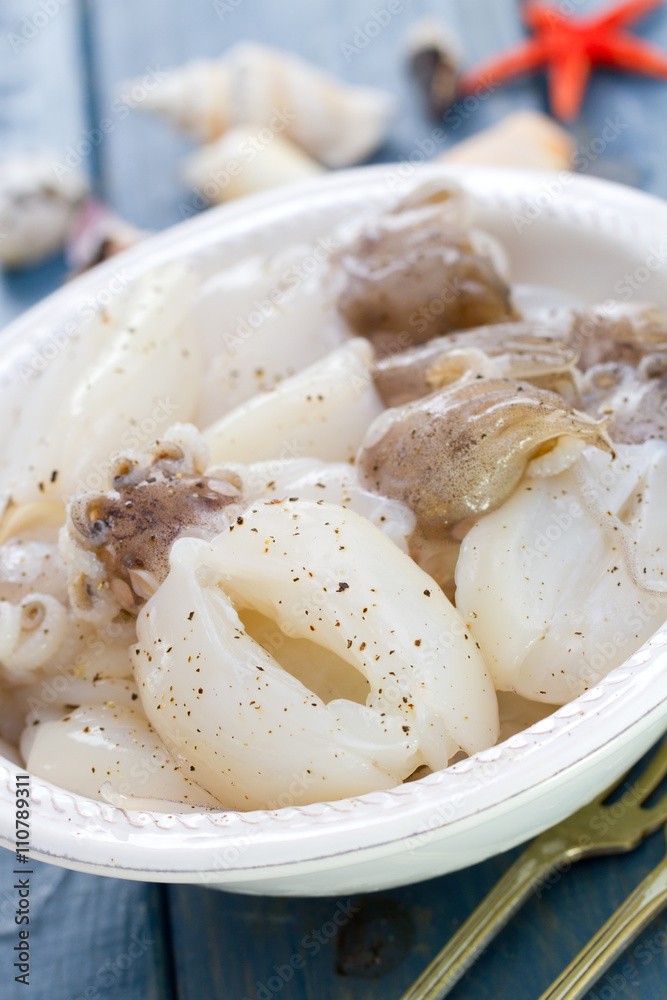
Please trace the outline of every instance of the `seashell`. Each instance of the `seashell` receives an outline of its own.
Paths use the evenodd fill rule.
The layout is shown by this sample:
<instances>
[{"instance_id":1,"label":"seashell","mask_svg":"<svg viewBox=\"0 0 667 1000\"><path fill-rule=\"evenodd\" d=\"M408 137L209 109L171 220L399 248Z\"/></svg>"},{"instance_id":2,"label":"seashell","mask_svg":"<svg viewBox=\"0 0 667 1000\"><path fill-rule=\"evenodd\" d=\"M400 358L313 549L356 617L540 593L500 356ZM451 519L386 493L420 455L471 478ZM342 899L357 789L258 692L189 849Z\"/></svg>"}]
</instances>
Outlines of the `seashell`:
<instances>
[{"instance_id":1,"label":"seashell","mask_svg":"<svg viewBox=\"0 0 667 1000\"><path fill-rule=\"evenodd\" d=\"M282 132L314 158L330 168L345 166L364 160L382 143L394 105L393 96L381 90L346 85L289 53L258 44L246 42L231 47L220 60L195 60L174 71L143 99L141 107L160 114L178 128L205 142L211 142L229 128L240 125L254 125ZM125 88L126 93L132 89L131 81Z\"/></svg>"},{"instance_id":2,"label":"seashell","mask_svg":"<svg viewBox=\"0 0 667 1000\"><path fill-rule=\"evenodd\" d=\"M0 261L6 268L19 268L32 265L53 255L63 246L72 228L77 210L88 191L88 181L80 172L58 164L56 159L45 153L22 153L8 156L0 162Z\"/></svg>"},{"instance_id":3,"label":"seashell","mask_svg":"<svg viewBox=\"0 0 667 1000\"><path fill-rule=\"evenodd\" d=\"M324 168L287 137L270 129L245 126L239 126L228 130L219 139L200 148L184 162L182 176L186 184L208 201L215 204L241 196L316 177L324 172Z\"/></svg>"},{"instance_id":4,"label":"seashell","mask_svg":"<svg viewBox=\"0 0 667 1000\"><path fill-rule=\"evenodd\" d=\"M455 145L435 159L440 162L469 165L488 165L550 170L572 170L576 148L573 136L549 117L536 111L524 110L507 115L497 124Z\"/></svg>"},{"instance_id":5,"label":"seashell","mask_svg":"<svg viewBox=\"0 0 667 1000\"><path fill-rule=\"evenodd\" d=\"M418 531L425 537L443 536L459 523L497 508L511 495L530 463L543 463L533 471L549 475L569 460L573 461L581 445L590 444L614 454L605 430L606 422L568 408L561 397L518 381L467 376L447 388L403 407L387 410L369 428L357 458L360 480L367 488L405 503L417 516ZM562 437L569 448L555 453ZM551 466L543 462L553 452ZM576 439L578 447L570 448L572 438Z\"/></svg>"},{"instance_id":6,"label":"seashell","mask_svg":"<svg viewBox=\"0 0 667 1000\"><path fill-rule=\"evenodd\" d=\"M132 246L149 235L148 231L141 229L122 219L98 199L90 198L85 201L75 216L66 248L66 255L69 268L75 274L80 273L108 258Z\"/></svg>"},{"instance_id":7,"label":"seashell","mask_svg":"<svg viewBox=\"0 0 667 1000\"><path fill-rule=\"evenodd\" d=\"M408 57L411 71L423 91L428 111L432 118L438 119L453 103L457 93L458 81L463 54L461 43L448 26L438 19L428 17L421 19L414 24L407 38Z\"/></svg>"}]
</instances>

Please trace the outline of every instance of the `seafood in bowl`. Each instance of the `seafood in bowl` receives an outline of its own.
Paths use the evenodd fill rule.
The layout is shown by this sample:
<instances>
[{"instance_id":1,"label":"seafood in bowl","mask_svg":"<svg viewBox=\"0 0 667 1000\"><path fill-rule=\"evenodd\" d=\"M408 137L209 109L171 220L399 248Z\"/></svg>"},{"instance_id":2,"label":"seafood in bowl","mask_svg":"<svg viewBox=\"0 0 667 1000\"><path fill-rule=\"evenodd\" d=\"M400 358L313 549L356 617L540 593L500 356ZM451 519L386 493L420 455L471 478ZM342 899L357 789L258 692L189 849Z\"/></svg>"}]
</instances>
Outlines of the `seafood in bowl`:
<instances>
[{"instance_id":1,"label":"seafood in bowl","mask_svg":"<svg viewBox=\"0 0 667 1000\"><path fill-rule=\"evenodd\" d=\"M503 241L479 224L476 198L443 173L346 217L316 244L300 244L215 262L195 256L158 261L109 304L100 306L33 385L51 412L11 409L13 426L0 460L0 688L0 732L6 752L35 778L112 809L199 817L364 801L400 790L408 796L496 751L500 742L591 691L657 632L667 616L660 500L667 450L661 419L663 310L658 305L591 304L567 290L518 286Z\"/></svg>"}]
</instances>

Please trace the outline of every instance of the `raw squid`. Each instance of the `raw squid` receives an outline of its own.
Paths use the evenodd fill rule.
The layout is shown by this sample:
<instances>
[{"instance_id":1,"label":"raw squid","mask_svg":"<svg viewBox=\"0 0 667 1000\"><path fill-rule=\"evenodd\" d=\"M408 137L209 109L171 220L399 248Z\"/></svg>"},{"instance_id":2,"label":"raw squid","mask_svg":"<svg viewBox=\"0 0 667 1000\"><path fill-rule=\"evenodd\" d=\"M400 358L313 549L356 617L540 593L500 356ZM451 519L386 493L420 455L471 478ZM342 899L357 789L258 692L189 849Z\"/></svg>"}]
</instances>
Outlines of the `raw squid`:
<instances>
[{"instance_id":1,"label":"raw squid","mask_svg":"<svg viewBox=\"0 0 667 1000\"><path fill-rule=\"evenodd\" d=\"M387 407L395 407L425 396L457 379L468 370L494 377L507 377L531 381L568 372L577 361L577 352L566 345L566 335L556 327L521 321L494 324L434 338L424 344L379 360L375 372L375 385Z\"/></svg>"},{"instance_id":2,"label":"raw squid","mask_svg":"<svg viewBox=\"0 0 667 1000\"><path fill-rule=\"evenodd\" d=\"M417 192L413 199L400 204L394 213L366 226L352 243L339 251L333 262L341 274L338 308L352 330L371 339L380 354L391 354L455 330L516 319L509 288L501 274L504 269L503 255L489 236L464 229L465 211L456 196L440 189L441 203L435 195L428 201L428 192Z\"/></svg>"},{"instance_id":3,"label":"raw squid","mask_svg":"<svg viewBox=\"0 0 667 1000\"><path fill-rule=\"evenodd\" d=\"M7 481L15 503L46 499L60 499L94 486L102 479L110 455L121 447L141 447L178 419L189 419L194 411L200 367L197 347L192 338L187 314L196 284L195 274L180 264L167 264L146 276L115 306L118 328L109 330L103 347L69 391L63 392L62 380L57 388L60 400L50 415L46 433L42 425L37 433L34 418L26 417L10 445L16 457Z\"/></svg>"},{"instance_id":4,"label":"raw squid","mask_svg":"<svg viewBox=\"0 0 667 1000\"><path fill-rule=\"evenodd\" d=\"M220 807L220 803L192 780L172 759L140 710L121 704L106 703L95 705L83 704L62 717L35 723L26 729L21 742L21 751L31 774L84 796L105 801L120 808L149 809L174 812L186 809Z\"/></svg>"},{"instance_id":5,"label":"raw squid","mask_svg":"<svg viewBox=\"0 0 667 1000\"><path fill-rule=\"evenodd\" d=\"M636 368L626 363L614 362L596 364L587 370L581 386L584 405L588 412L609 419L609 432L614 441L621 443L639 443L655 438L667 440L667 354L647 354Z\"/></svg>"},{"instance_id":6,"label":"raw squid","mask_svg":"<svg viewBox=\"0 0 667 1000\"><path fill-rule=\"evenodd\" d=\"M421 764L442 768L459 746L470 752L495 740L498 725L496 700L482 661L453 607L428 577L382 533L359 516L330 504L285 500L251 507L230 529L211 542L183 538L173 545L169 577L139 615L133 661L139 692L147 717L177 761L189 765L195 779L223 802L235 808L261 807L296 785L292 805L355 794L395 785ZM338 657L340 673L360 672L371 687L365 704L338 695L326 703L281 665L279 643L274 655L249 636L243 617L246 608L276 622L276 631L301 641L310 671L317 671L318 647Z\"/></svg>"},{"instance_id":7,"label":"raw squid","mask_svg":"<svg viewBox=\"0 0 667 1000\"><path fill-rule=\"evenodd\" d=\"M580 354L579 365L584 371L601 363L622 363L636 365L648 354L667 353L667 310L639 303L624 303L611 301L602 306L596 306L575 315L569 334L569 344Z\"/></svg>"},{"instance_id":8,"label":"raw squid","mask_svg":"<svg viewBox=\"0 0 667 1000\"><path fill-rule=\"evenodd\" d=\"M201 345L204 366L195 422L199 427L205 427L258 392L271 390L281 381L315 362L349 338L349 331L329 298L323 292L321 283L328 257L338 243L332 236L313 245L295 244L272 256L254 255L216 273L202 287L193 305L193 321Z\"/></svg>"},{"instance_id":9,"label":"raw squid","mask_svg":"<svg viewBox=\"0 0 667 1000\"><path fill-rule=\"evenodd\" d=\"M206 429L203 436L214 462L254 462L268 459L313 456L333 462L352 460L363 438L365 428L384 409L369 374L374 352L367 340L357 338L327 355L320 361L281 383L271 392L259 393Z\"/></svg>"},{"instance_id":10,"label":"raw squid","mask_svg":"<svg viewBox=\"0 0 667 1000\"><path fill-rule=\"evenodd\" d=\"M550 479L525 479L502 507L479 520L464 539L456 572L456 606L479 645L497 686L534 700L562 704L582 693L621 663L661 625L667 616L667 522L664 516L664 499L667 489L667 442L651 441L639 446L619 446L616 460L590 447L569 469Z\"/></svg>"},{"instance_id":11,"label":"raw squid","mask_svg":"<svg viewBox=\"0 0 667 1000\"><path fill-rule=\"evenodd\" d=\"M170 549L176 538L185 534L212 537L228 526L243 507L240 481L233 483L222 477L204 475L209 453L195 428L189 425L177 425L143 454L129 452L118 456L110 467L111 490L105 493L84 493L74 498L68 508L67 525L61 539L61 551L69 569L69 595L79 617L98 624L113 620L120 610L135 613L141 603L153 594L167 574Z\"/></svg>"},{"instance_id":12,"label":"raw squid","mask_svg":"<svg viewBox=\"0 0 667 1000\"><path fill-rule=\"evenodd\" d=\"M426 537L441 536L461 522L498 507L516 487L530 461L534 472L550 475L572 462L585 443L592 443L608 452L613 450L604 429L606 423L569 409L560 396L523 383L506 379L489 379L466 376L447 388L407 405L386 411L369 427L357 460L362 483L380 494L402 500L416 515L419 532Z\"/></svg>"}]
</instances>

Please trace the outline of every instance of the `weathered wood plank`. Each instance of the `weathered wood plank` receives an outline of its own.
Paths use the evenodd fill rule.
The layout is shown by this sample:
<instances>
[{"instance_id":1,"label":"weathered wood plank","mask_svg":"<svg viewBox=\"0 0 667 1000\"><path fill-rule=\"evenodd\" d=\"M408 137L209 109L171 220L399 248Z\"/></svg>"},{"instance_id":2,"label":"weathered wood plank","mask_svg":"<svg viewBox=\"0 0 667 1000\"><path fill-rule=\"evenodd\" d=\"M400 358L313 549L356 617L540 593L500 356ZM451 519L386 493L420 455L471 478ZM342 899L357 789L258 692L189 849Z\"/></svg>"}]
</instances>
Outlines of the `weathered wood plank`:
<instances>
[{"instance_id":1,"label":"weathered wood plank","mask_svg":"<svg viewBox=\"0 0 667 1000\"><path fill-rule=\"evenodd\" d=\"M461 872L418 885L369 896L334 899L257 899L218 893L205 888L171 887L169 893L179 1000L195 1000L202 996L251 1000L267 1000L276 996L293 1000L389 1000L402 994L518 854L517 850ZM664 853L664 838L659 834L631 856L590 860L556 876L528 902L451 995L460 1000L535 1000ZM667 920L662 916L650 926L606 975L618 998L657 998L663 996L667 972Z\"/></svg>"},{"instance_id":2,"label":"weathered wood plank","mask_svg":"<svg viewBox=\"0 0 667 1000\"><path fill-rule=\"evenodd\" d=\"M405 37L411 23L419 16L432 14L450 18L454 27L465 40L469 59L474 61L521 37L515 0L466 0L465 4L452 0L404 0L391 6L398 13L387 15L387 4L350 0L294 0L289 4L277 4L268 0L246 0L239 2L200 0L184 5L170 4L168 18L162 0L118 0L112 4L90 0L95 65L99 75L100 117L109 115L116 125L104 142L103 190L121 213L141 225L157 228L181 219L180 204L190 205L192 197L178 181L178 162L193 145L137 108L128 114L118 109L117 98L123 80L145 76L147 87L157 74L198 56L216 56L233 43L250 38L290 50L351 82L387 88L397 96L398 111L386 144L376 158L385 161L411 157L427 144L436 125L423 116L420 97L409 78L405 61ZM437 149L521 106L537 106L540 100L535 82L526 80L494 95L494 102L480 99L462 110L460 125L451 132L451 139L435 141Z\"/></svg>"},{"instance_id":3,"label":"weathered wood plank","mask_svg":"<svg viewBox=\"0 0 667 1000\"><path fill-rule=\"evenodd\" d=\"M13 978L20 973L13 967L19 927L15 923L17 898L14 854L4 850L0 854L0 988L3 1000L99 1000L113 998L128 1000L171 1000L172 995L169 980L170 965L162 919L162 887L81 874L35 862L25 867L30 873L30 968L28 989Z\"/></svg>"}]
</instances>

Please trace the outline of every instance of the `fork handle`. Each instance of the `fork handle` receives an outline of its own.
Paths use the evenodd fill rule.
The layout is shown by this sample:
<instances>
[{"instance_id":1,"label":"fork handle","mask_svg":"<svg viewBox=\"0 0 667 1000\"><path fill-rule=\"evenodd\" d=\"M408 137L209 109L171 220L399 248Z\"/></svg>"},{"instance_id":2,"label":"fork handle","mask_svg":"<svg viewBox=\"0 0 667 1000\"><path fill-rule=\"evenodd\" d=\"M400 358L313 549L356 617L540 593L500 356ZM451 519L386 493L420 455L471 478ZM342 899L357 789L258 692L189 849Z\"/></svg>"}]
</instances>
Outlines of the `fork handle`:
<instances>
[{"instance_id":1,"label":"fork handle","mask_svg":"<svg viewBox=\"0 0 667 1000\"><path fill-rule=\"evenodd\" d=\"M579 1000L652 919L667 903L667 858L658 865L616 911L555 981L541 996L538 1000Z\"/></svg>"},{"instance_id":2,"label":"fork handle","mask_svg":"<svg viewBox=\"0 0 667 1000\"><path fill-rule=\"evenodd\" d=\"M483 950L542 881L564 861L579 856L579 852L556 837L548 838L543 834L523 852L409 989L402 995L401 1000L441 1000L446 996Z\"/></svg>"}]
</instances>

